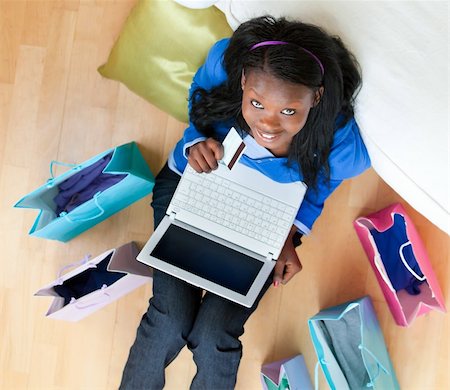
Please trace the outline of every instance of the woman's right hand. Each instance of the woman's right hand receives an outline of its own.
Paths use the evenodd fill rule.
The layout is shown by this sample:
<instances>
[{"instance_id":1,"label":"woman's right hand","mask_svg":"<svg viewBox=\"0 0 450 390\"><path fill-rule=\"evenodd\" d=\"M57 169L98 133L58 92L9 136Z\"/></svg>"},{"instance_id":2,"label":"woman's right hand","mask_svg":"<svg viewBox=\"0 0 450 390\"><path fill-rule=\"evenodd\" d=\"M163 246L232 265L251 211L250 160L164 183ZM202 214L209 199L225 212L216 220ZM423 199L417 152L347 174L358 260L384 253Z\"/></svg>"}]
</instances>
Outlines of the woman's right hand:
<instances>
[{"instance_id":1,"label":"woman's right hand","mask_svg":"<svg viewBox=\"0 0 450 390\"><path fill-rule=\"evenodd\" d=\"M218 165L217 161L223 158L223 147L221 143L216 140L212 138L209 138L204 141L195 144L188 149L188 162L196 172L200 173L204 172L208 173L213 170L217 169Z\"/></svg>"}]
</instances>

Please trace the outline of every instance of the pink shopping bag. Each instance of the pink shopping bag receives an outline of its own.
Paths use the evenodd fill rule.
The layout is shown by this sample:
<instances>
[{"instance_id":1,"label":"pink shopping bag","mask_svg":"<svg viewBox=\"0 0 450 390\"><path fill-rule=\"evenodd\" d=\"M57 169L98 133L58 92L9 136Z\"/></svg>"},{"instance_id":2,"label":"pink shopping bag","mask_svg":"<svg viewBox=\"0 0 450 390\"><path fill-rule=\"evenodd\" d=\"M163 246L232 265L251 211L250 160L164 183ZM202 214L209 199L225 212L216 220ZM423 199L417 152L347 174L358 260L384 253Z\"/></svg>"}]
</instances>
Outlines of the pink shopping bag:
<instances>
[{"instance_id":1,"label":"pink shopping bag","mask_svg":"<svg viewBox=\"0 0 450 390\"><path fill-rule=\"evenodd\" d=\"M425 314L431 310L446 311L442 293L421 239L412 221L401 204L397 203L370 215L357 218L354 222L354 227L370 262L389 307L397 324L401 326L409 326L416 317Z\"/></svg>"}]
</instances>

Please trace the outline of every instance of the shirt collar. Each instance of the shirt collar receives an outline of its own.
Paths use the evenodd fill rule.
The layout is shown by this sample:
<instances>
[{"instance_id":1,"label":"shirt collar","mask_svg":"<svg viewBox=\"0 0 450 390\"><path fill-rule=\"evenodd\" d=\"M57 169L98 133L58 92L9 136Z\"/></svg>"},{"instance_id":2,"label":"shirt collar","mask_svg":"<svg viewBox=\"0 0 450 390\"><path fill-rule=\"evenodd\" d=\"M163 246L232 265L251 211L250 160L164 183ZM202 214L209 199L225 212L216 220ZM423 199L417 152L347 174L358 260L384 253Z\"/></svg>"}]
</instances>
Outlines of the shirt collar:
<instances>
[{"instance_id":1,"label":"shirt collar","mask_svg":"<svg viewBox=\"0 0 450 390\"><path fill-rule=\"evenodd\" d=\"M248 157L254 159L270 158L274 158L275 156L267 149L258 144L253 137L248 134L244 137L243 142L245 143L246 147L244 154Z\"/></svg>"}]
</instances>

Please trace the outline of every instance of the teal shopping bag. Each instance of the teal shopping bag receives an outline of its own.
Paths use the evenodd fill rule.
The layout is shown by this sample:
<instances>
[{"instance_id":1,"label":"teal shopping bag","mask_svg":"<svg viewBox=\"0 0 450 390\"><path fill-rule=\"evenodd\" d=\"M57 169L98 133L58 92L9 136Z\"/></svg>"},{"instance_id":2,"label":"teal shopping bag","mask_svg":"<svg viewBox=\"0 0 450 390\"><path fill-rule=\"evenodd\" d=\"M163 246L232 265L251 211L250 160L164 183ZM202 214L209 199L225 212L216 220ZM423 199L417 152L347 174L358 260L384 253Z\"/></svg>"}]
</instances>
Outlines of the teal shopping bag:
<instances>
[{"instance_id":1,"label":"teal shopping bag","mask_svg":"<svg viewBox=\"0 0 450 390\"><path fill-rule=\"evenodd\" d=\"M131 142L114 148L109 149L98 155L74 167L57 177L52 177L43 185L18 201L14 206L20 208L32 208L40 210L39 214L34 222L29 234L33 236L66 242L92 227L141 198L151 193L154 185L154 177L135 142ZM100 174L105 175L116 175L121 178L117 183L96 193L92 197L68 212L57 213L57 206L55 199L60 191L60 186L73 176L88 169L105 156L108 156L109 161Z\"/></svg>"},{"instance_id":2,"label":"teal shopping bag","mask_svg":"<svg viewBox=\"0 0 450 390\"><path fill-rule=\"evenodd\" d=\"M318 359L315 382L318 383L318 365L320 364L328 384L332 390L343 390L359 388L367 388L397 390L399 386L385 343L371 300L368 296L323 310L308 320L308 324L312 340Z\"/></svg>"}]
</instances>

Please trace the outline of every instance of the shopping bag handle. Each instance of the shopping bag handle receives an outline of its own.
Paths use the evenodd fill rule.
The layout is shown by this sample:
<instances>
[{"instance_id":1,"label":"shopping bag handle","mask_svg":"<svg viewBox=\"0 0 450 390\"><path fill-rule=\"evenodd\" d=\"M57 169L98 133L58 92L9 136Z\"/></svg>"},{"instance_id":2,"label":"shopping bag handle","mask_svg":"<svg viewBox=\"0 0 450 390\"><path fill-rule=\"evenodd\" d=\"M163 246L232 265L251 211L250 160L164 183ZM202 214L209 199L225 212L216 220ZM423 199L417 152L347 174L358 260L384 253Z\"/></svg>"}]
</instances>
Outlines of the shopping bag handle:
<instances>
[{"instance_id":1,"label":"shopping bag handle","mask_svg":"<svg viewBox=\"0 0 450 390\"><path fill-rule=\"evenodd\" d=\"M371 388L369 387L374 387L374 382L378 377L380 374L380 369L386 373L388 375L390 375L389 371L385 368L373 353L368 349L361 344L358 347L358 348L365 351L376 361L378 370L375 376L371 377L371 381L366 384L366 387ZM314 373L314 390L318 390L319 381L318 376L319 371L319 367L321 364L326 365L327 363L325 359L321 359L316 362Z\"/></svg>"},{"instance_id":2,"label":"shopping bag handle","mask_svg":"<svg viewBox=\"0 0 450 390\"><path fill-rule=\"evenodd\" d=\"M71 268L75 267L80 266L87 263L90 260L91 256L90 254L86 254L81 260L67 265L62 267L59 271L57 278L56 285L62 285L64 281L62 278L64 271ZM96 264L90 264L90 268L96 268Z\"/></svg>"},{"instance_id":3,"label":"shopping bag handle","mask_svg":"<svg viewBox=\"0 0 450 390\"><path fill-rule=\"evenodd\" d=\"M403 264L414 277L420 281L424 281L426 278L424 274L424 276L420 276L410 267L405 258L403 253L403 249L407 246L411 245L412 247L412 243L409 241L407 241L407 242L401 245L399 249L399 253L401 260L403 263Z\"/></svg>"},{"instance_id":4,"label":"shopping bag handle","mask_svg":"<svg viewBox=\"0 0 450 390\"><path fill-rule=\"evenodd\" d=\"M79 309L86 309L103 303L108 302L111 300L111 295L104 291L108 286L104 283L101 288L101 290L103 293L99 299L98 300L94 300L85 304L80 303L74 298L71 299L71 303L75 304L75 307Z\"/></svg>"},{"instance_id":5,"label":"shopping bag handle","mask_svg":"<svg viewBox=\"0 0 450 390\"><path fill-rule=\"evenodd\" d=\"M380 368L385 374L390 375L389 371L383 366L379 360L371 351L361 344L357 347L361 350L363 350L369 354L375 361L377 365L377 373L373 377L369 376L371 380L371 381L366 384L366 387L374 387L374 384L375 380L379 377L380 373Z\"/></svg>"},{"instance_id":6,"label":"shopping bag handle","mask_svg":"<svg viewBox=\"0 0 450 390\"><path fill-rule=\"evenodd\" d=\"M50 175L51 179L54 179L54 174L53 170L55 164L56 165L64 166L72 168L77 166L77 164L60 162L61 161L52 160L50 163Z\"/></svg>"},{"instance_id":7,"label":"shopping bag handle","mask_svg":"<svg viewBox=\"0 0 450 390\"><path fill-rule=\"evenodd\" d=\"M314 371L314 389L317 390L319 389L319 377L318 379L319 371L319 365L322 364L326 365L328 363L324 360L326 359L321 359L316 362L316 363Z\"/></svg>"},{"instance_id":8,"label":"shopping bag handle","mask_svg":"<svg viewBox=\"0 0 450 390\"><path fill-rule=\"evenodd\" d=\"M99 217L105 213L105 211L100 205L98 201L98 198L101 193L101 190L94 195L93 199L96 206L99 210L99 212L95 215L91 217L87 218L77 218L69 217L69 215L67 212L63 212L59 215L67 220L67 221L72 223L89 221L95 219Z\"/></svg>"},{"instance_id":9,"label":"shopping bag handle","mask_svg":"<svg viewBox=\"0 0 450 390\"><path fill-rule=\"evenodd\" d=\"M58 165L70 167L76 170L80 170L81 168L82 167L76 164L66 163L65 163L54 160L52 160L50 164L50 177L47 181L47 186L48 188L52 188L54 185L55 178L53 170L54 165Z\"/></svg>"}]
</instances>

